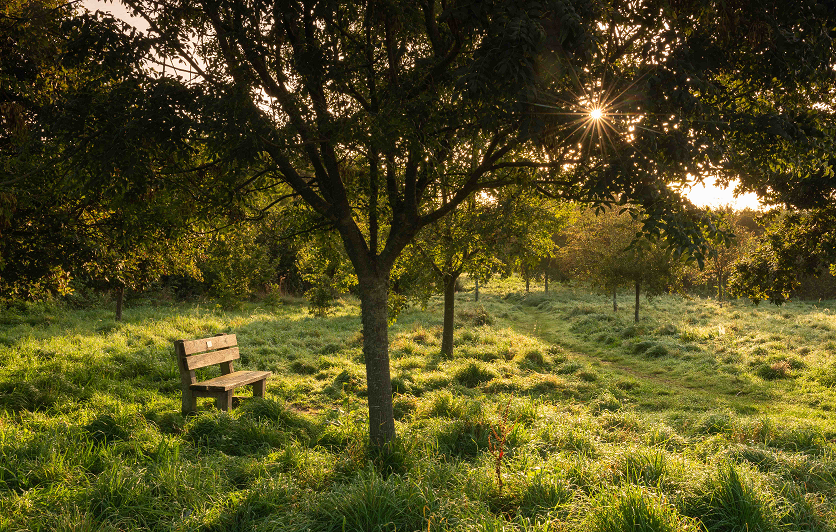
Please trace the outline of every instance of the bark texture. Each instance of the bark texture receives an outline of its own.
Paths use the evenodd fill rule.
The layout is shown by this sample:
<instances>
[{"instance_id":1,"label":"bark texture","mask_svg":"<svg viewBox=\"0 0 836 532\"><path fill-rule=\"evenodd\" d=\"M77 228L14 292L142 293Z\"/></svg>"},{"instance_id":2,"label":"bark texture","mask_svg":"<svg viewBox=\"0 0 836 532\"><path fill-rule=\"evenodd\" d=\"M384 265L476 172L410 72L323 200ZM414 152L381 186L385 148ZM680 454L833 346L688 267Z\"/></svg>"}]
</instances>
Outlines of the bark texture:
<instances>
[{"instance_id":1,"label":"bark texture","mask_svg":"<svg viewBox=\"0 0 836 532\"><path fill-rule=\"evenodd\" d=\"M635 287L635 307L634 320L637 324L639 321L640 297L640 292L641 282L636 280Z\"/></svg>"},{"instance_id":2,"label":"bark texture","mask_svg":"<svg viewBox=\"0 0 836 532\"><path fill-rule=\"evenodd\" d=\"M396 436L392 403L392 393L388 346L388 281L386 277L380 278L360 279L361 304L363 335L363 350L365 361L368 395L370 438L372 444L379 448L392 441Z\"/></svg>"},{"instance_id":3,"label":"bark texture","mask_svg":"<svg viewBox=\"0 0 836 532\"><path fill-rule=\"evenodd\" d=\"M447 356L451 356L453 352L454 320L455 306L455 286L458 275L450 274L445 274L444 279L444 307L443 328L441 354Z\"/></svg>"}]
</instances>

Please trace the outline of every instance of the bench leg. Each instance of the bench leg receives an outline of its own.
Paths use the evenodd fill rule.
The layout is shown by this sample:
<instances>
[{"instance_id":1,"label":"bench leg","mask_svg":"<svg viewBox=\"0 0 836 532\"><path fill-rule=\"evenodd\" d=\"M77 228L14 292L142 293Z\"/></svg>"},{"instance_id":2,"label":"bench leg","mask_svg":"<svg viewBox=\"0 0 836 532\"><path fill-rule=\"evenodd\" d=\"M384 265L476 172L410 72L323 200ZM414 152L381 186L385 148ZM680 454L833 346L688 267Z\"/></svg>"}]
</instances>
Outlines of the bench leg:
<instances>
[{"instance_id":1,"label":"bench leg","mask_svg":"<svg viewBox=\"0 0 836 532\"><path fill-rule=\"evenodd\" d=\"M265 397L266 389L266 379L262 379L262 380L252 383L253 397L258 397L262 398Z\"/></svg>"},{"instance_id":2,"label":"bench leg","mask_svg":"<svg viewBox=\"0 0 836 532\"><path fill-rule=\"evenodd\" d=\"M185 416L196 412L197 408L197 400L196 398L189 389L184 389L182 397L182 415Z\"/></svg>"},{"instance_id":3,"label":"bench leg","mask_svg":"<svg viewBox=\"0 0 836 532\"><path fill-rule=\"evenodd\" d=\"M231 390L227 392L221 392L216 398L216 405L218 409L226 411L230 410L232 407L233 391Z\"/></svg>"}]
</instances>

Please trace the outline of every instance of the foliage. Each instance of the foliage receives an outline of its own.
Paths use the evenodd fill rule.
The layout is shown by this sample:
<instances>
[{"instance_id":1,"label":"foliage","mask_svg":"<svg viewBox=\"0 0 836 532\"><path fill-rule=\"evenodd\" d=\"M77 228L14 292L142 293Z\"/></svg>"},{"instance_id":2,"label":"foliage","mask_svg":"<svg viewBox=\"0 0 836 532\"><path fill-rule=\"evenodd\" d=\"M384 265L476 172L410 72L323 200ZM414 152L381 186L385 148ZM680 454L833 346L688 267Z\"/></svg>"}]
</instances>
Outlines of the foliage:
<instances>
[{"instance_id":1,"label":"foliage","mask_svg":"<svg viewBox=\"0 0 836 532\"><path fill-rule=\"evenodd\" d=\"M679 264L677 257L661 243L645 240L640 231L641 221L631 213L611 208L598 213L591 209L581 210L575 221L566 228L566 244L559 251L560 263L575 278L589 282L606 293L612 294L619 288L625 286L633 287L639 282L647 295L656 295L670 291L675 288Z\"/></svg>"},{"instance_id":2,"label":"foliage","mask_svg":"<svg viewBox=\"0 0 836 532\"><path fill-rule=\"evenodd\" d=\"M737 211L729 205L714 209L708 209L715 214L715 224L723 232L714 236L706 235L711 250L702 269L692 261L685 266L681 272L681 288L688 292L708 295L712 291L720 302L728 297L728 283L737 263L749 256L755 247L755 241L763 231L759 221L759 213L748 209Z\"/></svg>"},{"instance_id":3,"label":"foliage","mask_svg":"<svg viewBox=\"0 0 836 532\"><path fill-rule=\"evenodd\" d=\"M189 64L190 80L160 79L198 92L189 113L211 154L218 188L238 193L249 188L261 189L284 183L339 234L358 279L358 293L365 306L364 339L370 377L371 412L384 418L372 424L374 441L381 444L394 438L387 356L387 289L394 263L422 228L443 218L476 193L513 184L496 171L516 167L543 192L560 197L606 203L634 201L644 207L643 230L675 239L679 251L705 251L701 236L706 223L701 214L682 202L668 184L685 181L693 168L735 171L739 159L721 148L729 136L738 141L754 130L763 137L762 122L805 126L810 115L792 114L798 101L769 89L823 80L817 67L831 60L827 29L810 10L779 4L793 16L765 21L756 8L749 28L773 23L778 40L765 30L753 38L725 39L726 29L739 29L731 14L708 2L649 5L557 0L446 5L435 2L291 2L275 6L234 1L197 5L186 1L126 0L126 4L150 22L158 58ZM786 128L775 129L759 143L737 142L735 155L772 144ZM592 104L606 108L607 123L592 124L588 114ZM784 32L799 25L810 29L796 40L783 39ZM744 88L763 104L757 108L739 103ZM784 51L805 63L805 69L788 69ZM451 194L445 203L437 193Z\"/></svg>"},{"instance_id":4,"label":"foliage","mask_svg":"<svg viewBox=\"0 0 836 532\"><path fill-rule=\"evenodd\" d=\"M534 197L529 197L525 203L520 203L513 214L508 214L509 226L504 232L504 240L499 249L504 265L505 274L516 273L522 276L528 286L530 280L541 277L545 272L545 267L556 251L554 236L567 226L572 216L571 207L568 203L562 203ZM511 190L505 192L515 195L515 191Z\"/></svg>"},{"instance_id":5,"label":"foliage","mask_svg":"<svg viewBox=\"0 0 836 532\"><path fill-rule=\"evenodd\" d=\"M542 258L553 252L552 235L566 223L568 209L557 202L535 195L532 191L509 186L492 194L484 194L468 201L441 220L424 229L408 247L395 267L398 291L426 303L431 295L440 292L445 295L442 354L451 356L453 348L454 307L456 286L462 273L467 272L471 278L485 285L494 274L508 276L513 271L521 269L531 274Z\"/></svg>"},{"instance_id":6,"label":"foliage","mask_svg":"<svg viewBox=\"0 0 836 532\"><path fill-rule=\"evenodd\" d=\"M731 281L730 290L757 303L765 299L779 305L787 301L806 275L820 274L836 262L836 240L831 228L836 218L827 210L799 211L771 211L766 222L765 232L757 239L755 248L748 256L736 263Z\"/></svg>"},{"instance_id":7,"label":"foliage","mask_svg":"<svg viewBox=\"0 0 836 532\"><path fill-rule=\"evenodd\" d=\"M4 269L0 292L17 297L40 297L52 289L66 294L68 278L91 279L108 287L140 287L166 273L184 273L195 270L189 253L171 253L171 248L184 248L189 242L183 238L184 218L190 210L179 181L160 176L160 166L176 167L189 153L174 153L171 148L182 144L183 123L170 123L163 129L149 115L164 116L183 102L189 92L169 85L150 85L141 67L150 43L111 17L79 12L73 4L30 1L3 4L2 101L0 189L0 268Z\"/></svg>"},{"instance_id":8,"label":"foliage","mask_svg":"<svg viewBox=\"0 0 836 532\"><path fill-rule=\"evenodd\" d=\"M319 316L326 316L335 305L336 299L358 283L350 263L342 247L333 233L319 233L307 239L299 251L298 266L303 280L312 287L304 293L310 304L310 313Z\"/></svg>"},{"instance_id":9,"label":"foliage","mask_svg":"<svg viewBox=\"0 0 836 532\"><path fill-rule=\"evenodd\" d=\"M55 151L72 160L89 192L99 186L116 205L157 188L157 177L165 175L166 190L177 191L178 176L249 215L248 195L272 189L301 198L323 221L338 232L355 272L364 313L364 352L368 366L370 409L373 442L383 444L394 438L386 332L389 279L397 258L422 228L445 217L475 193L514 184L497 172L514 167L544 194L600 204L633 203L643 208L642 231L674 240L677 254L692 252L699 258L707 251L702 232L712 221L683 201L669 185L684 182L691 174L767 175L764 190L790 190L782 175L829 177L829 168L818 163L831 151L832 30L833 8L816 2L778 2L767 11L751 0L733 8L714 2L507 1L455 4L428 2L289 2L273 5L226 0L198 5L190 1L124 0L151 25L151 38L132 48L143 52L155 46L147 61L187 65L189 76L182 70L143 74L83 96L53 123L67 124L66 131L88 130L106 143L81 143L80 155L61 150L72 144L59 142ZM175 194L167 202L198 209L203 207ZM142 63L135 57L122 63L138 70ZM594 119L589 110L599 106L604 118ZM450 192L450 200L440 201L439 188Z\"/></svg>"}]
</instances>

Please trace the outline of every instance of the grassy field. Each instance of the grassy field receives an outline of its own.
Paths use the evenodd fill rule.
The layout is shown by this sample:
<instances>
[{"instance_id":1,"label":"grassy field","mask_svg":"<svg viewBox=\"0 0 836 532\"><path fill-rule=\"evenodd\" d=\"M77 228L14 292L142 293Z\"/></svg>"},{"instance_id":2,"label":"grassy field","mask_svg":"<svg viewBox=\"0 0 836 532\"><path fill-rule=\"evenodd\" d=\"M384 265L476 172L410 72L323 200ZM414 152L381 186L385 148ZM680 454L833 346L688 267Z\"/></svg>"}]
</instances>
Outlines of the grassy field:
<instances>
[{"instance_id":1,"label":"grassy field","mask_svg":"<svg viewBox=\"0 0 836 532\"><path fill-rule=\"evenodd\" d=\"M477 304L471 292L459 293L454 357L439 357L441 301L403 313L390 332L395 411L400 438L386 457L369 450L358 302L346 299L331 318L313 318L301 302L285 300L232 312L205 305L147 304L126 308L124 322L116 323L110 309L73 309L50 306L13 306L0 312L0 530L306 530L665 531L669 530L754 531L836 531L836 303L794 303L780 307L665 296L646 302L641 322L634 325L626 294L616 315L608 298L561 286L549 294L523 294L519 284L508 282L488 286ZM243 350L239 368L272 370L267 400L249 400L229 414L216 411L209 400L199 400L199 414L186 419L180 415L179 377L172 354L172 340L207 336L235 331Z\"/></svg>"}]
</instances>

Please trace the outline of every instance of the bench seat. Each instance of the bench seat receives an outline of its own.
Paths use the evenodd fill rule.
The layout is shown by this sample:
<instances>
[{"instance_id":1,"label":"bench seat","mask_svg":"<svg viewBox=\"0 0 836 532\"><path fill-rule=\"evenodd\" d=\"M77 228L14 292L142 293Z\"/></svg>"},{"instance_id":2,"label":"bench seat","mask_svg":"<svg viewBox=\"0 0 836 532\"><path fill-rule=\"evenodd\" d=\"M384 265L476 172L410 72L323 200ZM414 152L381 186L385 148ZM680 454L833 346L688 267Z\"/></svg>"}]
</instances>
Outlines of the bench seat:
<instances>
[{"instance_id":1,"label":"bench seat","mask_svg":"<svg viewBox=\"0 0 836 532\"><path fill-rule=\"evenodd\" d=\"M182 412L184 416L196 412L198 397L213 398L218 409L229 410L233 406L234 390L243 386L251 385L253 397L264 397L266 392L266 380L272 373L268 371L235 371L232 363L240 358L236 335L232 334L222 334L213 337L194 340L177 340L174 344L181 380L183 394L182 399ZM220 366L221 376L197 382L195 370L216 364Z\"/></svg>"},{"instance_id":2,"label":"bench seat","mask_svg":"<svg viewBox=\"0 0 836 532\"><path fill-rule=\"evenodd\" d=\"M222 375L208 380L190 384L190 389L197 391L219 392L232 390L238 387L254 383L265 379L272 374L268 371L237 371L226 375Z\"/></svg>"}]
</instances>

